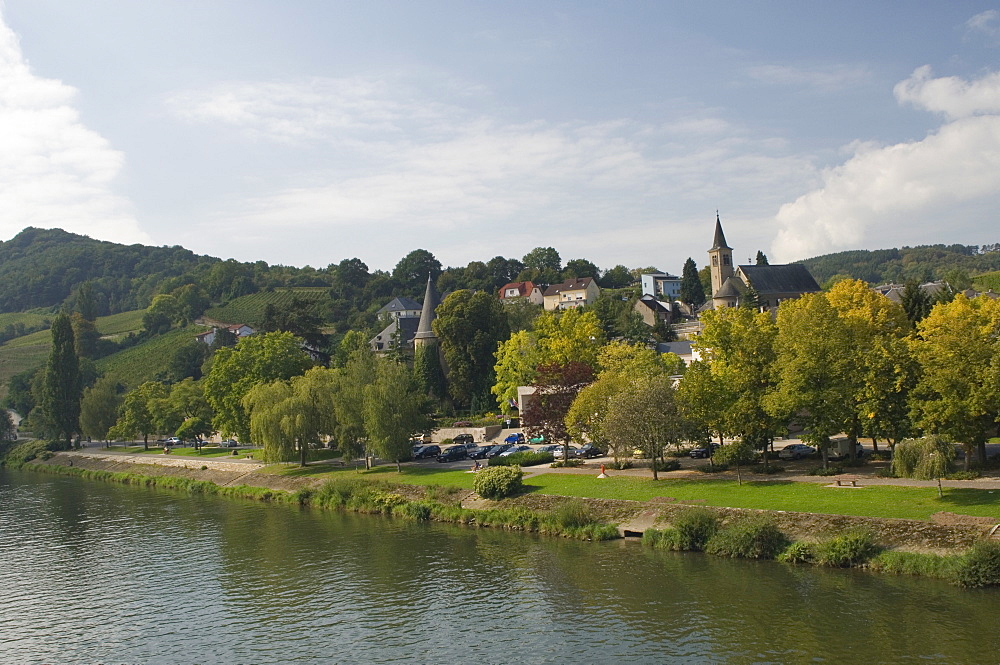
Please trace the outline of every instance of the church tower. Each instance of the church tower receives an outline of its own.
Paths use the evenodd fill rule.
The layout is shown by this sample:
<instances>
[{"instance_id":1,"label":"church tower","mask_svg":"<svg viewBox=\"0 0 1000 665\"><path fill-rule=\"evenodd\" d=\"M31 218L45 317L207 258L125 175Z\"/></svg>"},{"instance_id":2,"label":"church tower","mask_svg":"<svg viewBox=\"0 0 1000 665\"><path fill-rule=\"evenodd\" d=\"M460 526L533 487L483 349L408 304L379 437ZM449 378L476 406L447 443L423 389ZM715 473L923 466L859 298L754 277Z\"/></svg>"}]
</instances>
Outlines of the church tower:
<instances>
[{"instance_id":1,"label":"church tower","mask_svg":"<svg viewBox=\"0 0 1000 665\"><path fill-rule=\"evenodd\" d=\"M732 249L727 244L721 224L721 221L717 211L717 220L715 230L713 246L709 251L712 292L707 296L711 298L720 290L727 279L735 274L732 258Z\"/></svg>"},{"instance_id":2,"label":"church tower","mask_svg":"<svg viewBox=\"0 0 1000 665\"><path fill-rule=\"evenodd\" d=\"M440 303L438 294L434 286L431 275L429 274L419 323L414 338L414 347L437 345L437 337L431 325L436 316L435 311L437 307Z\"/></svg>"}]
</instances>

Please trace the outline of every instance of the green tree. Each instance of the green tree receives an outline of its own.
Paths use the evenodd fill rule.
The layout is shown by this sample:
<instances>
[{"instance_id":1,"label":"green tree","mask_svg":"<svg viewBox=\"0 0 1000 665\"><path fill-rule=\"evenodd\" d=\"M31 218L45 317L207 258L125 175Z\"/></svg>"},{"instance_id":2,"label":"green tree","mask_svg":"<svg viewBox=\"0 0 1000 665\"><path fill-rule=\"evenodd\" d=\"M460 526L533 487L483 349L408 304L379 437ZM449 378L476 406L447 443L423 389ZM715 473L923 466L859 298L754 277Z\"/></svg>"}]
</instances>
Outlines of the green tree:
<instances>
[{"instance_id":1,"label":"green tree","mask_svg":"<svg viewBox=\"0 0 1000 665\"><path fill-rule=\"evenodd\" d=\"M334 405L336 425L334 435L339 449L346 458L353 459L363 453L367 437L364 418L364 388L376 381L376 358L366 344L365 348L354 351L342 370L337 373L334 383L335 395Z\"/></svg>"},{"instance_id":2,"label":"green tree","mask_svg":"<svg viewBox=\"0 0 1000 665\"><path fill-rule=\"evenodd\" d=\"M51 433L62 440L67 449L71 446L73 436L79 429L80 404L82 388L80 376L80 363L75 351L74 338L70 317L65 314L60 314L53 321L51 330L52 334L52 348L46 365L40 398L38 402L43 421Z\"/></svg>"},{"instance_id":3,"label":"green tree","mask_svg":"<svg viewBox=\"0 0 1000 665\"><path fill-rule=\"evenodd\" d=\"M599 281L601 287L611 289L619 289L629 287L637 281L630 270L623 265L619 264L605 272Z\"/></svg>"},{"instance_id":4,"label":"green tree","mask_svg":"<svg viewBox=\"0 0 1000 665\"><path fill-rule=\"evenodd\" d=\"M522 414L522 424L529 435L533 437L541 437L548 442L563 444L565 459L569 460L568 447L572 437L566 423L568 413L579 392L594 380L595 373L592 365L578 361L544 363L537 367L535 378L532 384L534 391Z\"/></svg>"},{"instance_id":5,"label":"green tree","mask_svg":"<svg viewBox=\"0 0 1000 665\"><path fill-rule=\"evenodd\" d=\"M167 376L171 382L179 382L189 377L195 380L201 379L202 373L202 366L208 355L209 351L209 346L199 341L193 340L177 348L172 355L167 367Z\"/></svg>"},{"instance_id":6,"label":"green tree","mask_svg":"<svg viewBox=\"0 0 1000 665\"><path fill-rule=\"evenodd\" d=\"M400 260L392 271L392 280L403 289L409 289L413 295L425 285L429 274L435 281L442 272L441 264L430 251L422 249L416 249Z\"/></svg>"},{"instance_id":7,"label":"green tree","mask_svg":"<svg viewBox=\"0 0 1000 665\"><path fill-rule=\"evenodd\" d=\"M94 440L102 441L107 439L109 430L115 425L122 402L117 382L107 376L100 379L92 386L83 391L80 409L80 428L84 436Z\"/></svg>"},{"instance_id":8,"label":"green tree","mask_svg":"<svg viewBox=\"0 0 1000 665\"><path fill-rule=\"evenodd\" d=\"M301 341L289 332L273 332L253 335L243 338L236 346L219 349L215 355L210 372L204 381L206 399L216 414L212 424L224 435L236 434L241 442L250 441L250 422L243 404L243 398L254 385L286 379L303 373L311 364L309 357L301 348Z\"/></svg>"},{"instance_id":9,"label":"green tree","mask_svg":"<svg viewBox=\"0 0 1000 665\"><path fill-rule=\"evenodd\" d=\"M682 271L679 300L694 307L700 307L705 301L705 292L695 263L693 259L689 257L684 263Z\"/></svg>"},{"instance_id":10,"label":"green tree","mask_svg":"<svg viewBox=\"0 0 1000 665\"><path fill-rule=\"evenodd\" d=\"M165 400L167 396L166 386L158 382L145 382L125 395L123 404L117 421L108 434L109 438L126 441L130 441L142 436L145 448L148 449L148 434L158 431L153 413L153 400Z\"/></svg>"},{"instance_id":11,"label":"green tree","mask_svg":"<svg viewBox=\"0 0 1000 665\"><path fill-rule=\"evenodd\" d=\"M617 450L639 449L652 460L653 479L658 480L658 464L662 463L664 448L679 442L683 432L672 382L664 372L658 376L646 377L636 377L624 382L624 389L610 398L603 428L609 437L612 447Z\"/></svg>"},{"instance_id":12,"label":"green tree","mask_svg":"<svg viewBox=\"0 0 1000 665\"><path fill-rule=\"evenodd\" d=\"M562 269L560 255L553 247L536 247L523 257L522 262L527 269L533 269L541 272L548 270L560 273Z\"/></svg>"},{"instance_id":13,"label":"green tree","mask_svg":"<svg viewBox=\"0 0 1000 665\"><path fill-rule=\"evenodd\" d=\"M334 403L336 371L317 367L309 370L303 375L293 377L287 381L278 381L254 386L244 398L244 406L250 414L251 432L254 441L263 446L263 460L270 462L292 461L297 453L301 466L306 466L312 444L333 434L336 428Z\"/></svg>"},{"instance_id":14,"label":"green tree","mask_svg":"<svg viewBox=\"0 0 1000 665\"><path fill-rule=\"evenodd\" d=\"M901 304L908 318L914 325L928 315L931 309L932 305L930 296L921 288L918 280L912 279L906 282L901 298Z\"/></svg>"},{"instance_id":15,"label":"green tree","mask_svg":"<svg viewBox=\"0 0 1000 665\"><path fill-rule=\"evenodd\" d=\"M413 369L416 378L426 395L436 400L441 400L445 398L447 393L447 385L439 355L439 348L433 345L429 346L424 345L415 347ZM492 364L490 370L492 374Z\"/></svg>"},{"instance_id":16,"label":"green tree","mask_svg":"<svg viewBox=\"0 0 1000 665\"><path fill-rule=\"evenodd\" d=\"M10 411L6 409L0 409L0 441L13 441L17 439L17 428L14 423L13 418Z\"/></svg>"},{"instance_id":17,"label":"green tree","mask_svg":"<svg viewBox=\"0 0 1000 665\"><path fill-rule=\"evenodd\" d=\"M97 354L97 346L100 339L100 335L93 321L85 318L77 313L71 314L71 319L74 335L75 352L79 358L95 358Z\"/></svg>"},{"instance_id":18,"label":"green tree","mask_svg":"<svg viewBox=\"0 0 1000 665\"><path fill-rule=\"evenodd\" d=\"M292 300L287 306L279 308L270 303L265 306L261 326L262 332L277 332L282 331L289 332L301 338L311 347L317 349L324 349L329 342L328 337L322 333L323 321L317 310L317 302L304 300L294 296Z\"/></svg>"},{"instance_id":19,"label":"green tree","mask_svg":"<svg viewBox=\"0 0 1000 665\"><path fill-rule=\"evenodd\" d=\"M969 470L972 454L976 453L981 463L986 459L985 443L1000 414L1000 344L996 335L1000 327L1000 301L981 296L970 300L959 294L952 302L935 306L927 317L917 324L917 335L911 343L913 353L920 365L920 375L913 392L912 407L915 421L926 434L940 435L965 447L965 469Z\"/></svg>"},{"instance_id":20,"label":"green tree","mask_svg":"<svg viewBox=\"0 0 1000 665\"><path fill-rule=\"evenodd\" d=\"M202 315L211 304L210 297L204 289L195 284L187 284L177 289L172 292L177 304L178 319L181 325L187 325Z\"/></svg>"},{"instance_id":21,"label":"green tree","mask_svg":"<svg viewBox=\"0 0 1000 665\"><path fill-rule=\"evenodd\" d=\"M897 445L892 461L892 471L898 477L938 481L939 497L943 496L941 484L941 478L952 471L955 452L954 445L939 436L928 436L918 439L908 440Z\"/></svg>"},{"instance_id":22,"label":"green tree","mask_svg":"<svg viewBox=\"0 0 1000 665\"><path fill-rule=\"evenodd\" d=\"M494 355L500 342L508 338L509 330L502 303L491 293L461 290L452 293L438 306L433 324L434 331L437 335L448 371L447 381L449 394L460 405L468 405L476 401L484 403L494 382Z\"/></svg>"},{"instance_id":23,"label":"green tree","mask_svg":"<svg viewBox=\"0 0 1000 665\"><path fill-rule=\"evenodd\" d=\"M24 371L13 375L8 382L8 392L2 403L3 408L12 409L23 418L28 416L36 404L32 391L32 382L35 376L39 374L40 370L34 369Z\"/></svg>"},{"instance_id":24,"label":"green tree","mask_svg":"<svg viewBox=\"0 0 1000 665\"><path fill-rule=\"evenodd\" d=\"M401 471L400 462L411 455L411 440L414 435L427 429L431 425L428 400L409 369L404 365L384 359L378 359L376 363L375 381L363 388L363 420L369 447L380 457L397 462L397 471Z\"/></svg>"},{"instance_id":25,"label":"green tree","mask_svg":"<svg viewBox=\"0 0 1000 665\"><path fill-rule=\"evenodd\" d=\"M600 270L595 264L588 260L582 259L573 259L567 262L562 272L562 276L564 280L576 278L581 278L590 277L596 280L600 278Z\"/></svg>"},{"instance_id":26,"label":"green tree","mask_svg":"<svg viewBox=\"0 0 1000 665\"><path fill-rule=\"evenodd\" d=\"M759 249L756 255L755 264L759 266L765 265L769 265L768 259L766 255Z\"/></svg>"}]
</instances>

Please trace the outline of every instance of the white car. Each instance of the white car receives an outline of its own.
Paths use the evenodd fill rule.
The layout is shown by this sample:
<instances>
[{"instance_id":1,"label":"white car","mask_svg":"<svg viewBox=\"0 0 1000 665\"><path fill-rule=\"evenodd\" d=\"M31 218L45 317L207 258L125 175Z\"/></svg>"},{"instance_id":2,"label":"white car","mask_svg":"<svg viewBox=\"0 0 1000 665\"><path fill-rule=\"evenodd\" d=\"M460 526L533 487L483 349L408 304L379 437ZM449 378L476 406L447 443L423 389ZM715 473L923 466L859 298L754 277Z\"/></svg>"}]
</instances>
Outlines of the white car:
<instances>
[{"instance_id":1,"label":"white car","mask_svg":"<svg viewBox=\"0 0 1000 665\"><path fill-rule=\"evenodd\" d=\"M172 445L181 445L183 442L181 438L175 436L167 439L165 443L169 446Z\"/></svg>"},{"instance_id":2,"label":"white car","mask_svg":"<svg viewBox=\"0 0 1000 665\"><path fill-rule=\"evenodd\" d=\"M797 460L801 458L806 457L815 453L816 449L810 446L803 444L788 444L778 454L779 459L786 460Z\"/></svg>"}]
</instances>

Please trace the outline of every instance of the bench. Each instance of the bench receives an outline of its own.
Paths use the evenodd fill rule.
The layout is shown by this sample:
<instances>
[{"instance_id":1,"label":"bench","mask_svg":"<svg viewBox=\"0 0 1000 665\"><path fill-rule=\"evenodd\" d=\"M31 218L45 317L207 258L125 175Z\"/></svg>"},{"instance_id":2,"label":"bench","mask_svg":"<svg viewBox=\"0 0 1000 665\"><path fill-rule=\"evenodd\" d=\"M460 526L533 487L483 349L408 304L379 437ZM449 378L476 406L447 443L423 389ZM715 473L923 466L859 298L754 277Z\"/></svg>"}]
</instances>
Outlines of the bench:
<instances>
[{"instance_id":1,"label":"bench","mask_svg":"<svg viewBox=\"0 0 1000 665\"><path fill-rule=\"evenodd\" d=\"M836 477L836 486L847 486L858 487L859 476L855 475L843 475Z\"/></svg>"}]
</instances>

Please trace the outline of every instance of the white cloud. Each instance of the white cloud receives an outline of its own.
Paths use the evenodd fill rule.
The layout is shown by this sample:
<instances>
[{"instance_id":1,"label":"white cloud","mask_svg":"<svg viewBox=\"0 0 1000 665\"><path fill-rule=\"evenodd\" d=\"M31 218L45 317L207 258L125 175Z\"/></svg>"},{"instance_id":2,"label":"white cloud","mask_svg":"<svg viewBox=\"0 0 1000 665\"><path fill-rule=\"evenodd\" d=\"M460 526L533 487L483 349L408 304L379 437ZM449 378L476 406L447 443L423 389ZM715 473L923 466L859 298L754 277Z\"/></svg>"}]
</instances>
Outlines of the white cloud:
<instances>
[{"instance_id":1,"label":"white cloud","mask_svg":"<svg viewBox=\"0 0 1000 665\"><path fill-rule=\"evenodd\" d=\"M112 149L106 140L83 125L74 106L76 90L60 81L38 77L32 73L22 54L17 36L0 19L0 173L0 210L4 211L0 225L0 237L11 237L27 226L54 227L99 238L124 242L146 242L149 238L139 228L127 201L113 192L112 183L121 171L124 159L121 153Z\"/></svg>"},{"instance_id":2,"label":"white cloud","mask_svg":"<svg viewBox=\"0 0 1000 665\"><path fill-rule=\"evenodd\" d=\"M928 68L919 68L912 76L894 88L900 103L909 103L956 118L921 140L881 147L866 143L856 144L854 154L845 163L822 173L822 186L781 207L776 218L781 227L772 249L777 260L787 261L838 250L868 246L901 246L941 240L941 227L947 227L955 242L975 243L970 234L983 232L982 209L995 210L1000 202L1000 104L997 95L1000 79L995 72L971 82L952 77L932 79ZM992 236L980 241L996 241Z\"/></svg>"},{"instance_id":3,"label":"white cloud","mask_svg":"<svg viewBox=\"0 0 1000 665\"><path fill-rule=\"evenodd\" d=\"M1000 38L1000 11L993 9L981 12L969 19L966 23L966 29L969 34L979 34L984 35L995 44Z\"/></svg>"},{"instance_id":4,"label":"white cloud","mask_svg":"<svg viewBox=\"0 0 1000 665\"><path fill-rule=\"evenodd\" d=\"M274 251L319 265L328 263L332 246L337 255L390 256L390 265L414 247L428 247L443 261L458 264L499 254L518 256L538 244L552 244L568 255L593 255L595 238L611 229L613 240L601 241L602 253L613 252L621 264L663 263L663 252L691 242L693 248L680 250L702 256L716 207L730 207L756 219L749 234L767 237L767 212L791 193L809 185L815 171L809 160L790 153L784 141L746 138L745 131L718 118L716 112L691 113L690 109L656 124L623 118L599 122L507 122L474 110L463 95L450 95L451 102L430 101L394 77L377 79L311 80L287 84L227 83L214 90L189 91L172 96L171 109L191 121L220 125L279 146L308 140L334 155L326 172L301 174L296 185L265 191L219 211L197 232L203 247L209 232L236 254L250 255L254 239L269 238ZM692 235L684 225L692 207L705 209L701 234ZM302 236L311 238L312 256L300 246ZM640 239L644 229L652 230L647 240ZM282 252L276 246L288 242L290 247ZM276 227L290 232L275 235Z\"/></svg>"},{"instance_id":5,"label":"white cloud","mask_svg":"<svg viewBox=\"0 0 1000 665\"><path fill-rule=\"evenodd\" d=\"M864 67L849 65L818 66L810 69L783 65L760 65L749 68L748 76L757 82L772 85L792 86L809 88L823 92L841 91L871 79L870 71Z\"/></svg>"},{"instance_id":6,"label":"white cloud","mask_svg":"<svg viewBox=\"0 0 1000 665\"><path fill-rule=\"evenodd\" d=\"M1000 72L989 73L977 80L969 81L954 76L938 78L932 78L932 70L928 65L915 70L911 76L894 86L894 93L899 103L908 103L925 110L945 114L952 118L960 118L980 114L988 114L1000 112Z\"/></svg>"}]
</instances>

